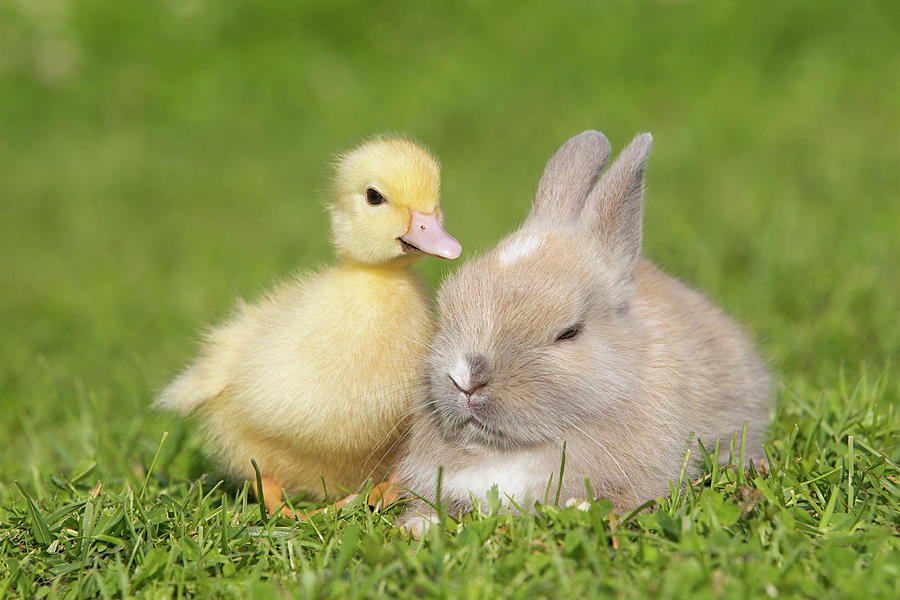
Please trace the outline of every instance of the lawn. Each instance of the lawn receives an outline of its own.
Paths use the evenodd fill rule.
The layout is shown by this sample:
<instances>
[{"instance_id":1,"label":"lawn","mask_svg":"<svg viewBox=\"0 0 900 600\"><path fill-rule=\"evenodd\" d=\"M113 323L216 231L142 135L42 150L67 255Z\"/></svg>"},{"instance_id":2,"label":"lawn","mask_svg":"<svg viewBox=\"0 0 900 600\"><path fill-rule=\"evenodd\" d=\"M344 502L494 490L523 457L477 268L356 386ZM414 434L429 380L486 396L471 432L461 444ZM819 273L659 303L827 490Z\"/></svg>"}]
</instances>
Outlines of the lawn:
<instances>
[{"instance_id":1,"label":"lawn","mask_svg":"<svg viewBox=\"0 0 900 600\"><path fill-rule=\"evenodd\" d=\"M889 3L576 2L571 4L464 2L453 8L416 2L284 2L0 0L0 442L0 597L571 597L575 596L900 598L900 242L900 9ZM226 316L238 297L253 298L281 278L332 259L322 202L334 153L374 133L399 130L426 142L442 161L446 223L470 257L491 246L524 218L545 160L571 134L590 128L603 130L617 151L639 131L651 131L656 139L648 167L644 252L668 271L702 290L745 325L766 358L776 382L768 473L742 470L706 456L707 474L643 511L615 515L605 499L578 508L540 504L532 515L511 517L501 505L414 542L392 527L398 508L377 515L357 505L303 522L265 518L241 482L222 482L193 424L147 410L156 392L192 357L201 327ZM420 273L433 288L455 264L421 260Z\"/></svg>"}]
</instances>

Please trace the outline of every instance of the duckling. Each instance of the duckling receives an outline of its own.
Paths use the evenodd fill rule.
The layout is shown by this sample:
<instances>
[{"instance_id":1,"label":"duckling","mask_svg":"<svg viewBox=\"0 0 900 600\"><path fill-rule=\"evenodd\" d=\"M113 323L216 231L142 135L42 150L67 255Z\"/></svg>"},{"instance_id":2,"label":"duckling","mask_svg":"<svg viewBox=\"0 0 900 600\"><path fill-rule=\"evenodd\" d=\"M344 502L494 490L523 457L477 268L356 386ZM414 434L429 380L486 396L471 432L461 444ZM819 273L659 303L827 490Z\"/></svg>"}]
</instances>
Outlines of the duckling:
<instances>
[{"instance_id":1,"label":"duckling","mask_svg":"<svg viewBox=\"0 0 900 600\"><path fill-rule=\"evenodd\" d=\"M329 211L337 264L313 274L301 275L284 283L256 303L240 303L231 319L207 333L199 357L162 391L155 405L184 414L196 413L206 427L211 448L232 476L257 481L250 458L255 458L263 475L263 495L270 513L282 506L282 488L290 493L305 492L314 499L322 499L326 491L355 490L371 476L380 481L392 467L408 408L408 401L434 324L428 298L410 266L425 253L450 260L460 257L461 245L442 226L439 164L427 150L405 138L374 138L340 157L335 170Z\"/></svg>"}]
</instances>

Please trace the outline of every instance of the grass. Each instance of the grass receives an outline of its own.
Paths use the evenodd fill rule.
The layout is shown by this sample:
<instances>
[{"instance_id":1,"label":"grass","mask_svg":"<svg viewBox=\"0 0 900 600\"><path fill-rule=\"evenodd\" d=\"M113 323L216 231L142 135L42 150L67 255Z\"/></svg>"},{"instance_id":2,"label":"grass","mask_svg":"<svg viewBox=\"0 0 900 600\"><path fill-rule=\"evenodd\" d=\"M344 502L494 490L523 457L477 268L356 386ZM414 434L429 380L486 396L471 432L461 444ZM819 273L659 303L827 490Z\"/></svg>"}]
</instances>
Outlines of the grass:
<instances>
[{"instance_id":1,"label":"grass","mask_svg":"<svg viewBox=\"0 0 900 600\"><path fill-rule=\"evenodd\" d=\"M71 473L35 480L30 493L17 481L14 504L4 508L0 550L8 561L2 590L25 597L193 594L202 597L314 596L319 597L522 597L614 594L621 597L762 596L894 597L900 568L900 466L878 449L895 444L899 419L890 391L895 384L885 375L826 393L811 389L793 389L784 397L784 411L768 448L771 474L718 465L714 451L706 456L707 476L690 485L680 486L653 511L615 515L606 499L582 506L539 505L533 515L511 517L496 498L484 513L447 520L450 536L434 528L420 545L391 528L397 507L379 515L357 505L300 523L284 518L264 518L245 485L234 493L223 493L222 484L204 476L190 481L172 481L160 473L170 469L171 456L162 441L142 482L94 486L102 468L92 461L81 462ZM718 448L722 459L730 450Z\"/></svg>"},{"instance_id":2,"label":"grass","mask_svg":"<svg viewBox=\"0 0 900 600\"><path fill-rule=\"evenodd\" d=\"M0 459L0 597L314 596L485 597L612 595L623 597L897 597L900 593L900 374L894 365L900 348L900 245L896 242L900 220L900 11L890 5L799 2L766 7L728 3L583 3L566 8L526 2L504 7L478 2L427 8L417 3L219 3L22 2L0 0L0 432L6 451ZM533 515L511 517L497 506L414 543L391 527L398 508L376 515L357 505L301 523L263 517L244 486L220 482L192 425L145 410L155 393L191 356L198 328L227 314L237 296L254 297L280 276L330 260L329 242L320 205L326 164L334 152L376 131L403 130L427 142L443 161L447 222L469 256L490 246L524 216L545 159L564 139L584 128L600 128L618 149L638 131L653 131L656 141L648 168L645 254L708 294L753 331L778 383L768 475L708 463L706 478L676 490L650 511L616 516L604 500L587 508L540 505ZM420 272L434 286L452 265L423 261Z\"/></svg>"}]
</instances>

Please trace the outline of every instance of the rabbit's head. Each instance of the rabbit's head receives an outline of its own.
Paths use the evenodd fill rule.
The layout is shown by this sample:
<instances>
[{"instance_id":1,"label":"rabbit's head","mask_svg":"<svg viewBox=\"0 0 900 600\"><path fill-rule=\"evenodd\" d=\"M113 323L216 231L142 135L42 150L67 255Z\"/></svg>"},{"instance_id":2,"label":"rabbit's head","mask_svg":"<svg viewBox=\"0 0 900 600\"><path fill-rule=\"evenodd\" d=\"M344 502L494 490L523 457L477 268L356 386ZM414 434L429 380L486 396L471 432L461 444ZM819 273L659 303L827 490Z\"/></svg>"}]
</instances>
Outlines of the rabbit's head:
<instances>
[{"instance_id":1,"label":"rabbit's head","mask_svg":"<svg viewBox=\"0 0 900 600\"><path fill-rule=\"evenodd\" d=\"M565 433L586 420L614 419L640 383L642 326L630 311L634 269L640 252L644 164L652 142L651 134L639 134L601 177L610 152L609 142L600 132L587 131L567 141L550 160L540 180L534 205L524 225L490 252L463 266L442 285L439 295L441 319L427 367L428 395L424 408L443 436L477 452L478 448L515 449L563 438Z\"/></svg>"}]
</instances>

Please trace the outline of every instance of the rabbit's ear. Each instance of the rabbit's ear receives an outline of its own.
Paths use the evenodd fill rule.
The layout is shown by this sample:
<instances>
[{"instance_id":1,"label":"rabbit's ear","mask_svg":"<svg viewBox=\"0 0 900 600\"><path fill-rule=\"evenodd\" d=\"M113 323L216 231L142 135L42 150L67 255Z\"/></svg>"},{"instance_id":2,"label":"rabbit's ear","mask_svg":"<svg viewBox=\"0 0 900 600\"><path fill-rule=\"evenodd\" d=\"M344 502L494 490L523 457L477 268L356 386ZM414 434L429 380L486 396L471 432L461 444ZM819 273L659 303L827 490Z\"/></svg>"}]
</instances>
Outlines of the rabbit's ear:
<instances>
[{"instance_id":1,"label":"rabbit's ear","mask_svg":"<svg viewBox=\"0 0 900 600\"><path fill-rule=\"evenodd\" d=\"M572 222L578 217L588 193L595 185L610 154L610 145L607 139L602 133L595 131L586 131L571 138L557 150L546 166L539 183L535 200L527 221L541 220L562 223Z\"/></svg>"},{"instance_id":2,"label":"rabbit's ear","mask_svg":"<svg viewBox=\"0 0 900 600\"><path fill-rule=\"evenodd\" d=\"M589 231L592 238L598 240L605 255L612 259L612 266L619 271L619 276L630 277L641 247L644 170L646 160L654 138L647 132L638 135L620 154L590 192L580 217L580 225Z\"/></svg>"}]
</instances>

